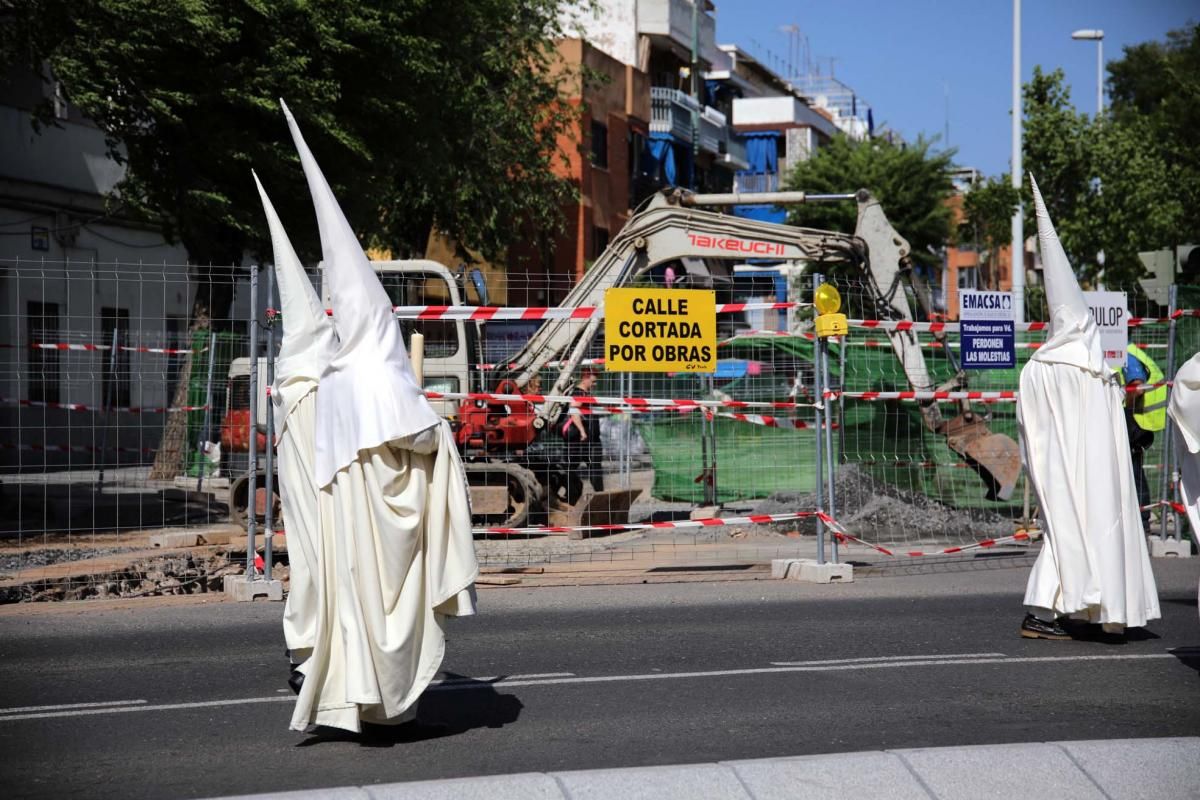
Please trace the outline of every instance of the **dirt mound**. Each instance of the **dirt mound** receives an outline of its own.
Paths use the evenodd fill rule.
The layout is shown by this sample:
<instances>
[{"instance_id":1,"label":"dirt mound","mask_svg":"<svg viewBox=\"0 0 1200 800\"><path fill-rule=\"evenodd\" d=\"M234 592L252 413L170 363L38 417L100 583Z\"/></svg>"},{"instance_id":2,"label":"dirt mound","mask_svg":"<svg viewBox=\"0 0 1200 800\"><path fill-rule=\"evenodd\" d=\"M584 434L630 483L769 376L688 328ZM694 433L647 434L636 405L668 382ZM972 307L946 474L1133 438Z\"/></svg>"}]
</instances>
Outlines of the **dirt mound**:
<instances>
[{"instance_id":1,"label":"dirt mound","mask_svg":"<svg viewBox=\"0 0 1200 800\"><path fill-rule=\"evenodd\" d=\"M980 510L958 510L916 492L909 492L873 478L856 465L844 465L836 472L834 481L835 517L849 533L875 543L933 540L971 541L1010 534L1014 531L1014 522L997 514ZM768 514L810 509L816 507L816 496L811 493L776 493L760 502L754 509L755 514ZM804 532L815 532L816 520L801 520L801 525L785 523Z\"/></svg>"}]
</instances>

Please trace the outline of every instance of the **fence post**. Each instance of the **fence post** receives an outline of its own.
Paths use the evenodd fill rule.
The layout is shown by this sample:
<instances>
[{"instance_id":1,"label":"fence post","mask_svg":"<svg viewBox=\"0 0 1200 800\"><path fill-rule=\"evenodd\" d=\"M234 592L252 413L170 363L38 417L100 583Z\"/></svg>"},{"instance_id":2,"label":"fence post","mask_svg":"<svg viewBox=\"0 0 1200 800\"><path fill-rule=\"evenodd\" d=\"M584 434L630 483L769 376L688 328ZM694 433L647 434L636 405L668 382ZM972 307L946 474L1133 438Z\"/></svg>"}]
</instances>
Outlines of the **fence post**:
<instances>
[{"instance_id":1,"label":"fence post","mask_svg":"<svg viewBox=\"0 0 1200 800\"><path fill-rule=\"evenodd\" d=\"M820 338L814 336L813 365L813 384L815 424L815 440L816 470L815 493L816 511L824 513L823 494L824 471L823 452L823 399ZM817 564L825 564L825 526L822 519L817 516ZM823 281L823 276L818 273L813 275L813 288L814 294Z\"/></svg>"},{"instance_id":2,"label":"fence post","mask_svg":"<svg viewBox=\"0 0 1200 800\"><path fill-rule=\"evenodd\" d=\"M825 407L824 443L827 486L827 514L836 520L834 478L835 473L834 462L834 453L832 441L832 426L833 422L832 403L825 404L823 396L820 401ZM827 394L831 385L829 380L827 340L818 336L816 342L820 350L820 359L823 387ZM838 545L838 540L836 536L830 536L832 562L836 564L839 560ZM823 433L818 430L818 437Z\"/></svg>"},{"instance_id":3,"label":"fence post","mask_svg":"<svg viewBox=\"0 0 1200 800\"><path fill-rule=\"evenodd\" d=\"M247 550L246 573L248 581L255 576L256 534L257 458L255 415L255 408L257 401L257 343L258 325L257 310L258 288L258 265L254 264L250 270L250 296L249 347L250 364L249 373L249 403L250 415L248 452L249 464L247 513Z\"/></svg>"},{"instance_id":4,"label":"fence post","mask_svg":"<svg viewBox=\"0 0 1200 800\"><path fill-rule=\"evenodd\" d=\"M105 480L105 460L107 456L107 449L109 429L111 423L110 410L114 402L112 398L117 382L116 368L119 343L119 317L114 317L114 326L109 357L109 363L108 380L103 388L103 407L104 425L101 448L99 453L100 465L98 476L97 491L102 491Z\"/></svg>"},{"instance_id":5,"label":"fence post","mask_svg":"<svg viewBox=\"0 0 1200 800\"><path fill-rule=\"evenodd\" d=\"M1173 451L1172 418L1167 413L1165 427L1163 431L1163 464L1160 485L1160 497L1162 512L1160 520L1160 537L1165 540L1168 534L1168 514L1170 515L1175 539L1181 539L1181 528L1179 519L1170 503L1173 498L1168 495L1169 487L1176 484L1178 479L1171 475L1173 464L1172 455ZM1177 308L1177 287L1174 283L1169 286L1169 298L1168 307L1169 317L1167 359L1165 378L1170 384L1175 378L1175 354L1177 323L1175 316Z\"/></svg>"},{"instance_id":6,"label":"fence post","mask_svg":"<svg viewBox=\"0 0 1200 800\"><path fill-rule=\"evenodd\" d=\"M209 440L213 398L212 391L216 353L216 332L210 332L209 345L209 356L207 372L204 415L198 443L198 450L205 455L205 446ZM202 462L197 483L197 493L202 490L207 465Z\"/></svg>"},{"instance_id":7,"label":"fence post","mask_svg":"<svg viewBox=\"0 0 1200 800\"><path fill-rule=\"evenodd\" d=\"M275 353L275 316L273 312L274 284L274 268L267 270L268 305L272 307L267 316L267 385L265 476L266 503L264 529L264 572L269 581L273 576L273 540L275 523L273 509L275 468L274 459L274 446L273 401L270 394L274 381ZM256 434L257 394L253 413Z\"/></svg>"}]
</instances>

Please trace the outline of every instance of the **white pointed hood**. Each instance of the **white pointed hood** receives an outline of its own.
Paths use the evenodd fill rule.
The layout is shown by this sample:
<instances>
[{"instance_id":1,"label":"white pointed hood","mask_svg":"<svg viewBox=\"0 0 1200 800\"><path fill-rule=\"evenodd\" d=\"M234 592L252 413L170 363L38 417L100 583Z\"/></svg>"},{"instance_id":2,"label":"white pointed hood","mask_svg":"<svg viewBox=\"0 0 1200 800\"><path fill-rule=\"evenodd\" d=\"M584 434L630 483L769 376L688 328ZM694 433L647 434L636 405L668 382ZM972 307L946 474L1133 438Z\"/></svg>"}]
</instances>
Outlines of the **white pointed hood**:
<instances>
[{"instance_id":1,"label":"white pointed hood","mask_svg":"<svg viewBox=\"0 0 1200 800\"><path fill-rule=\"evenodd\" d=\"M1036 182L1031 173L1030 180L1035 203L1039 248L1041 253L1046 299L1050 315L1050 332L1046 342L1031 358L1040 362L1069 364L1105 377L1111 372L1105 363L1100 342L1099 330L1089 310L1072 268L1051 221Z\"/></svg>"},{"instance_id":2,"label":"white pointed hood","mask_svg":"<svg viewBox=\"0 0 1200 800\"><path fill-rule=\"evenodd\" d=\"M313 198L322 243L324 278L328 285L339 346L323 375L318 400L316 447L318 485L327 486L337 472L355 460L359 452L436 426L440 420L417 384L390 301L297 126L294 117L281 101Z\"/></svg>"},{"instance_id":3,"label":"white pointed hood","mask_svg":"<svg viewBox=\"0 0 1200 800\"><path fill-rule=\"evenodd\" d=\"M277 434L282 435L292 410L305 395L317 388L322 374L336 349L336 339L333 327L283 228L282 224L257 175L252 172L269 225L282 315L282 342L275 366L275 381L271 388Z\"/></svg>"}]
</instances>

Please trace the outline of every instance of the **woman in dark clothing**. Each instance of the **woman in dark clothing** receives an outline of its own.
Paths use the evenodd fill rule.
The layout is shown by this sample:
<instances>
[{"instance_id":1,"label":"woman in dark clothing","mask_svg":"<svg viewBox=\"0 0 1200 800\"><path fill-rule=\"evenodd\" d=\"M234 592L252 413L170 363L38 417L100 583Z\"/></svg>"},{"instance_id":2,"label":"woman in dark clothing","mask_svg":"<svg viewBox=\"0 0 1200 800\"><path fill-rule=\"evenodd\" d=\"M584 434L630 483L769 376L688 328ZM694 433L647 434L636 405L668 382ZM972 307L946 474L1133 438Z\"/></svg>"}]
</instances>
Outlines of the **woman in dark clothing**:
<instances>
[{"instance_id":1,"label":"woman in dark clothing","mask_svg":"<svg viewBox=\"0 0 1200 800\"><path fill-rule=\"evenodd\" d=\"M599 420L596 415L584 413L582 404L572 402L567 421L563 424L562 433L567 445L569 479L568 484L569 502L573 504L582 492L582 479L586 478L595 492L603 491L603 448L601 440ZM572 392L572 396L590 396L597 378L596 372L589 368L585 368L577 385Z\"/></svg>"}]
</instances>

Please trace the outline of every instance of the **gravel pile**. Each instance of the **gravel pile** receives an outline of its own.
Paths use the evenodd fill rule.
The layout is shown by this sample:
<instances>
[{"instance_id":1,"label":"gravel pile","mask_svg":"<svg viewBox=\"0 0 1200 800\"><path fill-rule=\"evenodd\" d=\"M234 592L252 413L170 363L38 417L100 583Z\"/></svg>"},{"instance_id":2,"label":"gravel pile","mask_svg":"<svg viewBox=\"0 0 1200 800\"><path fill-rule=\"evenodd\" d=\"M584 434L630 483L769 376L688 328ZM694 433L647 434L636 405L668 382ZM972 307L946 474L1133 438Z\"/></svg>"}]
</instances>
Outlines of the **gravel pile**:
<instances>
[{"instance_id":1,"label":"gravel pile","mask_svg":"<svg viewBox=\"0 0 1200 800\"><path fill-rule=\"evenodd\" d=\"M984 538L1008 535L1014 531L1013 521L995 513L979 510L958 510L918 493L904 491L892 485L876 480L855 465L844 465L835 474L836 519L852 534L874 543L935 541L970 542ZM760 502L754 509L755 514L783 513L816 507L815 495L808 493L776 493ZM802 520L795 523L779 523L802 532L815 533L815 520Z\"/></svg>"},{"instance_id":2,"label":"gravel pile","mask_svg":"<svg viewBox=\"0 0 1200 800\"><path fill-rule=\"evenodd\" d=\"M97 557L130 552L136 548L47 548L0 555L0 576L7 575L26 569L60 563L77 561Z\"/></svg>"}]
</instances>

